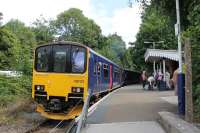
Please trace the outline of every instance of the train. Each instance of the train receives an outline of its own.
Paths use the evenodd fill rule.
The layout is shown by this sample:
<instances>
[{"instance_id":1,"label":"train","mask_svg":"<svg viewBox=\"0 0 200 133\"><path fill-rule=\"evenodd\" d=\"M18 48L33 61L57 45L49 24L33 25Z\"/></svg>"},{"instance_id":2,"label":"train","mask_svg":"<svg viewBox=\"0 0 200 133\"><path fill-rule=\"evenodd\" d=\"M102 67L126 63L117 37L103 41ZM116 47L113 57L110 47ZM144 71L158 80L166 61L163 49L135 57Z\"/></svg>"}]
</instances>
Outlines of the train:
<instances>
[{"instance_id":1,"label":"train","mask_svg":"<svg viewBox=\"0 0 200 133\"><path fill-rule=\"evenodd\" d=\"M127 69L124 69L124 79L123 86L135 84L137 84L141 83L141 73L140 72Z\"/></svg>"},{"instance_id":2,"label":"train","mask_svg":"<svg viewBox=\"0 0 200 133\"><path fill-rule=\"evenodd\" d=\"M84 102L88 95L90 89L92 93L91 99L94 101L100 96L109 92L123 85L124 84L125 72L121 67L110 60L99 54L90 48L82 44L75 42L71 42L61 41L59 42L54 42L38 46L34 52L34 57L32 83L32 97L37 104L36 110L43 116L49 119L62 120L74 119L76 117L81 113Z\"/></svg>"}]
</instances>

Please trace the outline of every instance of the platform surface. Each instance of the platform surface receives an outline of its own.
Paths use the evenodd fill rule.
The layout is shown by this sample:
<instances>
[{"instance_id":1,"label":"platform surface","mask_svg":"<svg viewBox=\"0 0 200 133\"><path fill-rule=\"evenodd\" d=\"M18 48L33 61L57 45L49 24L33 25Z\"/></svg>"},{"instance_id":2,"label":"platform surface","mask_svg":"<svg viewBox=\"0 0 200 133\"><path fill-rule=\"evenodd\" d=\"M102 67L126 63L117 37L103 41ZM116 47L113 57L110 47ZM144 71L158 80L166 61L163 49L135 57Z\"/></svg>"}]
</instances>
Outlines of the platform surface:
<instances>
[{"instance_id":1,"label":"platform surface","mask_svg":"<svg viewBox=\"0 0 200 133\"><path fill-rule=\"evenodd\" d=\"M114 123L98 124L91 124L87 125L87 127L81 132L84 133L165 133L165 132L158 123L151 121L146 122L146 121L144 122L130 122Z\"/></svg>"},{"instance_id":2,"label":"platform surface","mask_svg":"<svg viewBox=\"0 0 200 133\"><path fill-rule=\"evenodd\" d=\"M158 116L158 112L165 111L167 111L172 112L176 114L177 110L177 105L173 103L178 103L176 102L170 102L176 100L174 97L174 91L151 91L143 90L141 86L137 85L132 85L130 86L126 86L121 88L117 90L111 94L104 100L98 104L98 105L91 115L89 117L87 121L87 123L92 124L111 123L120 122L125 122L146 121L153 121L157 120Z\"/></svg>"},{"instance_id":3,"label":"platform surface","mask_svg":"<svg viewBox=\"0 0 200 133\"><path fill-rule=\"evenodd\" d=\"M131 86L126 86L119 89L110 94L99 103L94 110L89 116L87 120L87 125L83 132L86 133L143 133L166 133L157 122L158 117L159 119L158 112L167 111L175 113L177 112L177 102L175 97L174 99L174 91L150 91L144 90L138 85L133 85Z\"/></svg>"}]
</instances>

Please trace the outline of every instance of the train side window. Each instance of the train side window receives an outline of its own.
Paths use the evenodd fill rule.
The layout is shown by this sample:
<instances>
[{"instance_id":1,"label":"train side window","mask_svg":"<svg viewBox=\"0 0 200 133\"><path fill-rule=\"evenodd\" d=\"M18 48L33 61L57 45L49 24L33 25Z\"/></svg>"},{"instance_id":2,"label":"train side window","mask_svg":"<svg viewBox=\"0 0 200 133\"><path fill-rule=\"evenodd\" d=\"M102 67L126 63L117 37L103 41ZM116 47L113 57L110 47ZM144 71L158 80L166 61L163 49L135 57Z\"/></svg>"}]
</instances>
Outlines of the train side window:
<instances>
[{"instance_id":1,"label":"train side window","mask_svg":"<svg viewBox=\"0 0 200 133\"><path fill-rule=\"evenodd\" d=\"M101 62L97 63L97 71L98 75L100 75L101 67L100 63Z\"/></svg>"},{"instance_id":2,"label":"train side window","mask_svg":"<svg viewBox=\"0 0 200 133\"><path fill-rule=\"evenodd\" d=\"M120 76L118 71L115 70L114 73L114 79L118 81L119 77Z\"/></svg>"},{"instance_id":3,"label":"train side window","mask_svg":"<svg viewBox=\"0 0 200 133\"><path fill-rule=\"evenodd\" d=\"M94 63L93 67L94 75L96 75L97 64L95 60Z\"/></svg>"},{"instance_id":4,"label":"train side window","mask_svg":"<svg viewBox=\"0 0 200 133\"><path fill-rule=\"evenodd\" d=\"M103 66L104 78L108 78L108 74L109 76L108 72L109 74L108 65L107 64L103 64Z\"/></svg>"}]
</instances>

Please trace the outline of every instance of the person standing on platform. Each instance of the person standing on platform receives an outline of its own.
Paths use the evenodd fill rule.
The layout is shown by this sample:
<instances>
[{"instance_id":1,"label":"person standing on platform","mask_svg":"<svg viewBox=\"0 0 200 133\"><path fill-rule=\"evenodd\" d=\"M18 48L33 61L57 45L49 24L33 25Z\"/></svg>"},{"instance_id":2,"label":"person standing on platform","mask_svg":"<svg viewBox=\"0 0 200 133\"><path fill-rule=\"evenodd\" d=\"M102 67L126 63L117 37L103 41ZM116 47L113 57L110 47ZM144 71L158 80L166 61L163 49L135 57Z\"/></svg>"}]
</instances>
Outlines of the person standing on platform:
<instances>
[{"instance_id":1,"label":"person standing on platform","mask_svg":"<svg viewBox=\"0 0 200 133\"><path fill-rule=\"evenodd\" d=\"M166 70L165 76L167 89L170 89L171 88L170 83L170 73L167 71Z\"/></svg>"},{"instance_id":2,"label":"person standing on platform","mask_svg":"<svg viewBox=\"0 0 200 133\"><path fill-rule=\"evenodd\" d=\"M158 89L160 90L161 89L161 85L163 78L163 72L162 74L161 70L159 70L158 75Z\"/></svg>"},{"instance_id":3,"label":"person standing on platform","mask_svg":"<svg viewBox=\"0 0 200 133\"><path fill-rule=\"evenodd\" d=\"M143 89L145 89L145 87L147 79L147 75L146 71L142 71L141 77L142 81Z\"/></svg>"},{"instance_id":4,"label":"person standing on platform","mask_svg":"<svg viewBox=\"0 0 200 133\"><path fill-rule=\"evenodd\" d=\"M177 80L178 76L178 68L174 71L172 79L174 87L175 93L176 96L178 92Z\"/></svg>"}]
</instances>

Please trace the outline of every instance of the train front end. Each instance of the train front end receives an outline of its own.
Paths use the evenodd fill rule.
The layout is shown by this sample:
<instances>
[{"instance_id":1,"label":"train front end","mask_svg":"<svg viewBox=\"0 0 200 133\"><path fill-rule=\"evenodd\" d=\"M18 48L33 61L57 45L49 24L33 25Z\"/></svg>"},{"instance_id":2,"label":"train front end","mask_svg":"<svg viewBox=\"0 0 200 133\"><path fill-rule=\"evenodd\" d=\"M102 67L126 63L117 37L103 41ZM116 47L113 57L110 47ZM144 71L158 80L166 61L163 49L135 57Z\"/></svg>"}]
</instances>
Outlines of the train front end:
<instances>
[{"instance_id":1,"label":"train front end","mask_svg":"<svg viewBox=\"0 0 200 133\"><path fill-rule=\"evenodd\" d=\"M88 61L87 55L88 51L86 47L74 43L58 42L60 43L55 43L41 46L37 47L35 51L35 55L33 72L32 95L33 99L37 102L37 110L42 115L50 119L62 120L67 119L72 119L79 115L82 110L82 106L85 99L87 95L88 81L88 71L87 67Z\"/></svg>"}]
</instances>

